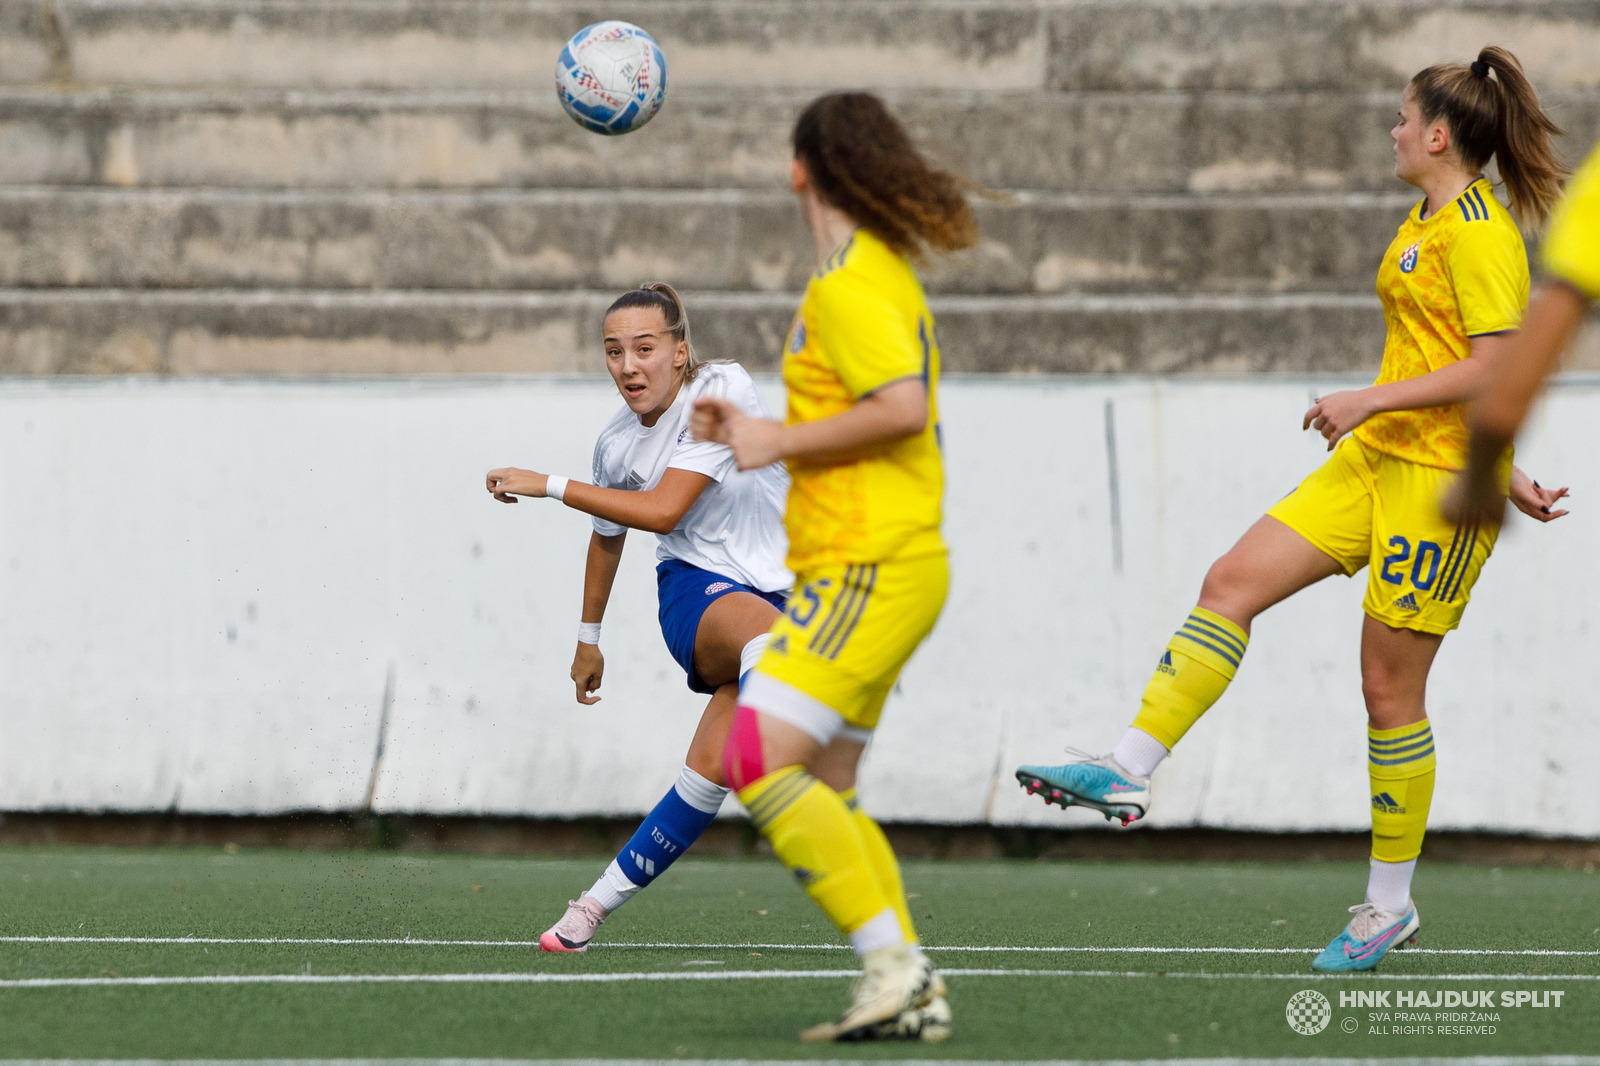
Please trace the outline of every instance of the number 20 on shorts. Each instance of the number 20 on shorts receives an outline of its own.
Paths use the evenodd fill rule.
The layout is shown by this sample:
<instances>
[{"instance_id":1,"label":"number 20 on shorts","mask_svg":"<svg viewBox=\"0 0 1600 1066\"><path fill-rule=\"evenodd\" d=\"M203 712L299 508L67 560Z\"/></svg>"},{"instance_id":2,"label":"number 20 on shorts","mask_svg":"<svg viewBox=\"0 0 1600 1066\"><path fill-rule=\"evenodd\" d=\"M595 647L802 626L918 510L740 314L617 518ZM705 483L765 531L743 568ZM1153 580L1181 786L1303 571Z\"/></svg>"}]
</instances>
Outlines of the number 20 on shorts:
<instances>
[{"instance_id":1,"label":"number 20 on shorts","mask_svg":"<svg viewBox=\"0 0 1600 1066\"><path fill-rule=\"evenodd\" d=\"M1411 563L1410 581L1417 591L1430 591L1436 579L1443 556L1442 547L1435 542L1424 540L1417 543L1414 557L1411 543L1406 537L1396 535L1389 538L1388 546L1398 551L1385 556L1380 576L1383 581L1399 586L1405 582L1404 568L1407 561Z\"/></svg>"}]
</instances>

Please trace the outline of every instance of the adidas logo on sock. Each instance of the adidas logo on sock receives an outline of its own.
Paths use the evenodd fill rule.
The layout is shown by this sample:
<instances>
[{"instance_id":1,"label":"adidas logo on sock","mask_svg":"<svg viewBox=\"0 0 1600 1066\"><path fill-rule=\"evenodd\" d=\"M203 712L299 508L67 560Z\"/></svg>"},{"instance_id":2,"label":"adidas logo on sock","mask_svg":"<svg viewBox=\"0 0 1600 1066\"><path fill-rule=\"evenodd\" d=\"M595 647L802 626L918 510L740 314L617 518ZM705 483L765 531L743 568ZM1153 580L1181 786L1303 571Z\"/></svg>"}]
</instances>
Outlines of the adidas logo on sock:
<instances>
[{"instance_id":1,"label":"adidas logo on sock","mask_svg":"<svg viewBox=\"0 0 1600 1066\"><path fill-rule=\"evenodd\" d=\"M1412 611L1419 611L1420 607L1417 603L1413 593L1408 593L1392 602L1392 606L1405 610Z\"/></svg>"},{"instance_id":2,"label":"adidas logo on sock","mask_svg":"<svg viewBox=\"0 0 1600 1066\"><path fill-rule=\"evenodd\" d=\"M1385 791L1372 796L1372 805L1375 809L1392 814L1406 814L1405 808L1399 806L1394 798Z\"/></svg>"},{"instance_id":3,"label":"adidas logo on sock","mask_svg":"<svg viewBox=\"0 0 1600 1066\"><path fill-rule=\"evenodd\" d=\"M636 852L630 850L629 854L633 856L637 868L648 876L653 877L656 872L654 861Z\"/></svg>"},{"instance_id":4,"label":"adidas logo on sock","mask_svg":"<svg viewBox=\"0 0 1600 1066\"><path fill-rule=\"evenodd\" d=\"M1175 676L1177 672L1173 664L1170 650L1166 650L1157 664L1157 673L1164 673Z\"/></svg>"}]
</instances>

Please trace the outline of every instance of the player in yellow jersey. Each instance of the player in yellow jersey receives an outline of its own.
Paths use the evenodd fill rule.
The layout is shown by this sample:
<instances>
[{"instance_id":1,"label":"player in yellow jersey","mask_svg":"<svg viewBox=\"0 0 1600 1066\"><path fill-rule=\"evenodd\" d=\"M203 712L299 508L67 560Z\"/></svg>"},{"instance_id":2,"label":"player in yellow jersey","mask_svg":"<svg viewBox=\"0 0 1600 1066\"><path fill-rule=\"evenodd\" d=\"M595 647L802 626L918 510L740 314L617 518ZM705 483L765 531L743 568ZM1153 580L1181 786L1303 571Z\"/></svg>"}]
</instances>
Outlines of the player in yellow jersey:
<instances>
[{"instance_id":1,"label":"player in yellow jersey","mask_svg":"<svg viewBox=\"0 0 1600 1066\"><path fill-rule=\"evenodd\" d=\"M1538 226L1560 193L1562 171L1549 142L1556 131L1512 54L1489 46L1471 64L1441 64L1418 72L1404 93L1394 137L1397 176L1424 192L1384 255L1377 280L1387 328L1381 371L1372 387L1323 395L1304 416L1327 440L1333 456L1253 526L1207 573L1197 606L1168 644L1144 693L1139 713L1111 755L1061 765L1020 767L1018 781L1050 802L1082 804L1131 822L1149 809L1150 774L1200 716L1221 697L1242 661L1255 617L1290 595L1330 576L1368 570L1361 648L1363 690L1368 716L1373 849L1367 893L1347 927L1313 963L1314 970L1339 971L1373 969L1389 948L1412 937L1420 925L1409 887L1426 825L1434 780L1434 743L1424 701L1428 673L1445 634L1456 627L1499 530L1492 522L1446 522L1439 510L1440 491L1464 464L1467 436L1464 412L1518 328L1529 289L1526 253L1517 225L1481 171L1494 158L1518 220ZM1562 514L1550 508L1565 490L1543 490L1510 465L1509 454L1497 457L1497 486L1525 512L1545 522Z\"/></svg>"},{"instance_id":2,"label":"player in yellow jersey","mask_svg":"<svg viewBox=\"0 0 1600 1066\"><path fill-rule=\"evenodd\" d=\"M816 243L819 264L788 334L782 367L789 405L784 423L751 417L722 400L698 402L694 435L731 446L741 469L786 459L792 480L785 517L796 588L761 660L745 681L725 750L724 775L780 858L863 958L864 972L842 1019L803 1032L802 1038L852 1040L894 1036L943 1040L951 1023L943 983L919 949L893 852L881 830L849 796L834 792L812 774L817 757L847 741L858 760L900 671L940 615L948 583L946 549L940 533L943 481L937 402L939 355L932 316L908 257L974 244L978 229L959 180L926 164L899 123L874 95L854 93L823 96L807 107L795 125L792 185Z\"/></svg>"},{"instance_id":3,"label":"player in yellow jersey","mask_svg":"<svg viewBox=\"0 0 1600 1066\"><path fill-rule=\"evenodd\" d=\"M1497 462L1519 430L1540 387L1580 327L1591 303L1600 299L1600 148L1598 144L1570 183L1566 197L1552 219L1542 250L1543 266L1549 280L1530 306L1521 330L1473 413L1468 465L1445 511L1478 522L1499 522L1506 501L1495 479Z\"/></svg>"}]
</instances>

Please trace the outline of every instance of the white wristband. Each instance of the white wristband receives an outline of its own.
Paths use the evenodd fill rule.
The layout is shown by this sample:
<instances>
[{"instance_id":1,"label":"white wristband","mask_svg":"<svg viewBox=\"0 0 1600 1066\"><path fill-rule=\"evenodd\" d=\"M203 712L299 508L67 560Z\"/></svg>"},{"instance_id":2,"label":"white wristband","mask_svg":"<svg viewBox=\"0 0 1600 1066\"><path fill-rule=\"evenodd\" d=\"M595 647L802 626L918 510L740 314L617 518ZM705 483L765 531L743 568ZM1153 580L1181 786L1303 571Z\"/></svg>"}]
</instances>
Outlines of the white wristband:
<instances>
[{"instance_id":1,"label":"white wristband","mask_svg":"<svg viewBox=\"0 0 1600 1066\"><path fill-rule=\"evenodd\" d=\"M546 495L564 503L564 496L569 480L566 476L548 475L547 480Z\"/></svg>"},{"instance_id":2,"label":"white wristband","mask_svg":"<svg viewBox=\"0 0 1600 1066\"><path fill-rule=\"evenodd\" d=\"M585 644L598 645L600 638L602 624L598 622L580 622L578 637L578 641Z\"/></svg>"}]
</instances>

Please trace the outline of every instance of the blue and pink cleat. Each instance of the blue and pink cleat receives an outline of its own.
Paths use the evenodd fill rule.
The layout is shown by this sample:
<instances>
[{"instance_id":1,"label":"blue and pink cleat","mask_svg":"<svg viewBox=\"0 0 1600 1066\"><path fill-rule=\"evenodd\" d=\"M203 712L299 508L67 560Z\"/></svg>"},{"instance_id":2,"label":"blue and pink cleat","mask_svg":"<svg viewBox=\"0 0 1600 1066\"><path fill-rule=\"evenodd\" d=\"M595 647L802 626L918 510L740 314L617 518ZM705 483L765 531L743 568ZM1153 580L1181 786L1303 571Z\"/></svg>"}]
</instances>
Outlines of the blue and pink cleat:
<instances>
[{"instance_id":1,"label":"blue and pink cleat","mask_svg":"<svg viewBox=\"0 0 1600 1066\"><path fill-rule=\"evenodd\" d=\"M1030 795L1039 795L1048 804L1057 804L1064 808L1077 805L1100 811L1108 820L1116 818L1125 826L1145 815L1150 805L1151 777L1131 774L1110 755L1092 757L1086 753L1068 749L1072 754L1083 755L1083 760L1052 767L1038 766L1021 766L1014 775Z\"/></svg>"},{"instance_id":2,"label":"blue and pink cleat","mask_svg":"<svg viewBox=\"0 0 1600 1066\"><path fill-rule=\"evenodd\" d=\"M1348 909L1354 916L1346 928L1317 956L1312 965L1313 971L1331 973L1365 971L1374 969L1390 949L1405 943L1415 943L1415 936L1421 925L1415 905L1411 905L1403 912L1393 911L1369 901Z\"/></svg>"}]
</instances>

